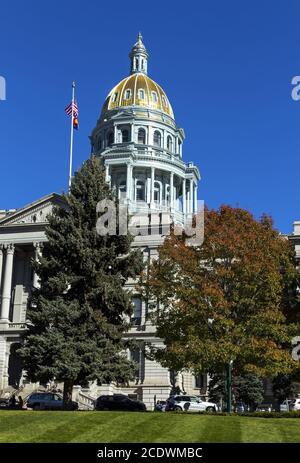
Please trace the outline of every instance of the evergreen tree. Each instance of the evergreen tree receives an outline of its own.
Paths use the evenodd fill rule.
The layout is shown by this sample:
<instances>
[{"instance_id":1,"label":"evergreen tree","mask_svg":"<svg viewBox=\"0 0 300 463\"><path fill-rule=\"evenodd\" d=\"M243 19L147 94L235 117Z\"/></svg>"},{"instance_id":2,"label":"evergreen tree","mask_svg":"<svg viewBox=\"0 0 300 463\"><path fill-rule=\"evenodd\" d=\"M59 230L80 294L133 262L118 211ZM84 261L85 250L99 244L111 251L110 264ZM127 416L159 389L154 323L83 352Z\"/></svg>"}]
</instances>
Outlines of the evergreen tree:
<instances>
[{"instance_id":1,"label":"evergreen tree","mask_svg":"<svg viewBox=\"0 0 300 463\"><path fill-rule=\"evenodd\" d=\"M134 366L126 357L124 351L129 345L121 338L128 328L126 317L132 312L131 295L123 286L128 278L136 278L143 268L141 252L131 250L132 236L128 234L123 236L101 236L97 233L96 224L98 217L96 210L97 203L101 200L106 199L115 201L114 195L105 179L104 172L97 159L93 157L85 162L74 178L69 195L64 195L66 208L55 208L49 218L49 224L46 229L47 243L44 248L43 255L34 267L40 279L40 287L33 290L33 302L27 313L28 324L23 346L20 352L23 358L29 380L44 382L54 379L64 383L64 407L70 403L74 384L85 384L91 380L97 380L100 384L109 382L126 383L134 376Z\"/></svg>"},{"instance_id":2,"label":"evergreen tree","mask_svg":"<svg viewBox=\"0 0 300 463\"><path fill-rule=\"evenodd\" d=\"M242 401L251 408L255 408L257 404L261 403L263 400L263 395L264 391L263 386L263 382L260 378L253 374L249 373L250 374L238 375L232 375L232 389L235 401ZM218 402L226 400L225 381L224 375L213 375L209 384L209 395L211 399Z\"/></svg>"},{"instance_id":3,"label":"evergreen tree","mask_svg":"<svg viewBox=\"0 0 300 463\"><path fill-rule=\"evenodd\" d=\"M297 375L293 374L281 374L274 378L272 383L272 388L274 396L276 397L279 403L280 403L287 399L294 397L296 393L297 389L294 381L297 380ZM298 372L299 374L299 369Z\"/></svg>"}]
</instances>

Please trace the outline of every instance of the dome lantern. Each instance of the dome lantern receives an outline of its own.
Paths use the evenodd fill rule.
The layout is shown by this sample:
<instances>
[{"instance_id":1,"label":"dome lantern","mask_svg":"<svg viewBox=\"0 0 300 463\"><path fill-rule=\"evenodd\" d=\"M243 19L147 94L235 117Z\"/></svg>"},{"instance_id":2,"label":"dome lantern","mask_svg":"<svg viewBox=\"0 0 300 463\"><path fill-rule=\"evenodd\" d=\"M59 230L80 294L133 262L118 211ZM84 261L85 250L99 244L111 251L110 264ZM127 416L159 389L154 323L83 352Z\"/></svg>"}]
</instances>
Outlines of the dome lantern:
<instances>
[{"instance_id":1,"label":"dome lantern","mask_svg":"<svg viewBox=\"0 0 300 463\"><path fill-rule=\"evenodd\" d=\"M132 48L131 52L130 52L129 56L131 60L131 69L130 74L138 73L142 73L147 75L147 66L148 58L149 56L147 51L143 42L143 38L140 32L139 32L138 36L137 41Z\"/></svg>"}]
</instances>

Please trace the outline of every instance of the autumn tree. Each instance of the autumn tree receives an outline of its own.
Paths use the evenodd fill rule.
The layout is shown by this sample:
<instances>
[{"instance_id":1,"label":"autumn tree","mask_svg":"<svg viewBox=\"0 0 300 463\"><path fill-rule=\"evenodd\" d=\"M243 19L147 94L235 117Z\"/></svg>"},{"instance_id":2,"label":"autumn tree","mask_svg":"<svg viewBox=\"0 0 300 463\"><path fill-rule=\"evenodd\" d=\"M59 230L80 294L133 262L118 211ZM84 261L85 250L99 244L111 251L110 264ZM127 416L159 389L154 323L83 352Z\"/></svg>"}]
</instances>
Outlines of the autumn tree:
<instances>
[{"instance_id":1,"label":"autumn tree","mask_svg":"<svg viewBox=\"0 0 300 463\"><path fill-rule=\"evenodd\" d=\"M27 313L27 329L21 353L28 378L33 381L47 382L54 379L64 383L64 405L68 406L71 400L73 384L86 384L87 381L96 380L100 383L108 383L112 381L119 383L126 382L134 376L135 365L128 361L123 351L128 347L122 336L128 327L125 316L132 313L131 295L124 288L127 278L135 278L142 271L142 258L140 252L132 250L131 245L133 237L129 234L121 236L102 235L96 232L96 224L98 219L97 204L100 200L116 201L113 193L106 182L103 169L97 158L93 157L84 163L72 182L70 193L64 196L65 207L55 208L49 218L49 224L46 229L47 243L44 248L43 255L34 267L40 279L40 288L34 288L33 302Z\"/></svg>"},{"instance_id":2,"label":"autumn tree","mask_svg":"<svg viewBox=\"0 0 300 463\"><path fill-rule=\"evenodd\" d=\"M151 264L148 274L142 281L143 292L157 330L157 335L164 340L164 348L156 350L152 347L150 354L164 366L177 371L188 369L198 374L205 372L223 373L225 365L233 361L233 374L252 373L259 376L275 376L282 372L290 372L295 365L291 358L291 339L295 325L289 324L287 317L294 313L298 275L294 260L294 251L290 242L273 228L272 220L266 216L257 221L247 210L222 205L218 210L205 210L205 237L203 245L198 247L188 246L184 238L171 233L159 250L159 258Z\"/></svg>"}]
</instances>

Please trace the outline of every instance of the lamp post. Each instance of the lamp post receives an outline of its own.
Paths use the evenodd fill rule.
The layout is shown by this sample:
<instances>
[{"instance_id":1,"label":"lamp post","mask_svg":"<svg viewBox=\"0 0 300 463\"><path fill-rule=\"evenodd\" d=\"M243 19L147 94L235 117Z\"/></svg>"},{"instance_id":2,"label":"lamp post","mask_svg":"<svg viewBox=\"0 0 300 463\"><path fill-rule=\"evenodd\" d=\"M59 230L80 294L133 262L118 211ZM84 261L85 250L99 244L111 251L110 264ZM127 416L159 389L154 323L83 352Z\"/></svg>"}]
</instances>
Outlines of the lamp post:
<instances>
[{"instance_id":1,"label":"lamp post","mask_svg":"<svg viewBox=\"0 0 300 463\"><path fill-rule=\"evenodd\" d=\"M232 368L233 360L229 360L231 361L226 365L226 396L227 412L231 414L232 412Z\"/></svg>"},{"instance_id":2,"label":"lamp post","mask_svg":"<svg viewBox=\"0 0 300 463\"><path fill-rule=\"evenodd\" d=\"M225 386L226 400L227 412L231 414L232 412L232 370L233 360L230 360L228 364L226 365L225 370ZM213 324L215 320L213 319L215 318L208 318L207 320L209 329L212 330Z\"/></svg>"}]
</instances>

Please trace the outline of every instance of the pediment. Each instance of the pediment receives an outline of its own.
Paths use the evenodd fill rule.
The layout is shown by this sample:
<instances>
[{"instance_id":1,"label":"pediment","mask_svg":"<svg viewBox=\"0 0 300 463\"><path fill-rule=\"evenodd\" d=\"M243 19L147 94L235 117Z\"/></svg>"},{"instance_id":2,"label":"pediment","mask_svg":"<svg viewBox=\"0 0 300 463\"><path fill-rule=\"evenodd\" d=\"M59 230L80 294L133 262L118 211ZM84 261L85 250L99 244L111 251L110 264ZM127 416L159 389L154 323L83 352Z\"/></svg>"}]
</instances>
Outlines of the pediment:
<instances>
[{"instance_id":1,"label":"pediment","mask_svg":"<svg viewBox=\"0 0 300 463\"><path fill-rule=\"evenodd\" d=\"M111 119L118 119L124 117L128 117L128 116L132 117L133 115L133 114L132 110L124 110L120 111L111 117Z\"/></svg>"},{"instance_id":2,"label":"pediment","mask_svg":"<svg viewBox=\"0 0 300 463\"><path fill-rule=\"evenodd\" d=\"M11 225L32 224L40 224L47 223L47 217L52 211L54 205L57 205L63 207L64 203L63 197L55 193L46 196L7 215L0 220L0 227L5 226Z\"/></svg>"}]
</instances>

